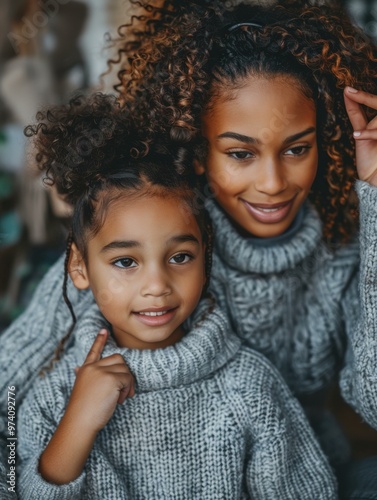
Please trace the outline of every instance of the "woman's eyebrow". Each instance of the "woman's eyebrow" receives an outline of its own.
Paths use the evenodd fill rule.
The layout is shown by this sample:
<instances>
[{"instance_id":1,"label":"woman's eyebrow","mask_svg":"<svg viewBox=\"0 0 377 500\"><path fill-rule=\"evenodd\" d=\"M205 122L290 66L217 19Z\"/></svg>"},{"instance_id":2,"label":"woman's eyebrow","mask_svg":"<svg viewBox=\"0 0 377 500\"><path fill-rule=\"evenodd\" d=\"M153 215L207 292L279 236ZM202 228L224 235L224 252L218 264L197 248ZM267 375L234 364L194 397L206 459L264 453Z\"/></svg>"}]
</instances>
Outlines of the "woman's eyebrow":
<instances>
[{"instance_id":1,"label":"woman's eyebrow","mask_svg":"<svg viewBox=\"0 0 377 500\"><path fill-rule=\"evenodd\" d=\"M296 141L297 140L316 131L316 128L314 127L309 127L303 131L296 134L290 136L283 140L284 144L285 144Z\"/></svg>"},{"instance_id":2,"label":"woman's eyebrow","mask_svg":"<svg viewBox=\"0 0 377 500\"><path fill-rule=\"evenodd\" d=\"M133 240L121 240L117 241L114 241L106 245L101 249L101 253L104 253L110 250L115 249L127 249L131 248L140 247L141 246L140 242Z\"/></svg>"},{"instance_id":3,"label":"woman's eyebrow","mask_svg":"<svg viewBox=\"0 0 377 500\"><path fill-rule=\"evenodd\" d=\"M237 140L241 142L254 144L258 144L260 141L257 139L252 137L237 133L228 131L221 134L217 136L217 139L226 138L236 139Z\"/></svg>"},{"instance_id":4,"label":"woman's eyebrow","mask_svg":"<svg viewBox=\"0 0 377 500\"><path fill-rule=\"evenodd\" d=\"M256 138L233 132L228 131L221 134L217 136L217 139L225 138L229 138L237 140L244 143L251 144L260 144L260 140ZM283 142L285 144L295 141L307 135L316 131L315 127L309 127L303 131L285 138Z\"/></svg>"}]
</instances>

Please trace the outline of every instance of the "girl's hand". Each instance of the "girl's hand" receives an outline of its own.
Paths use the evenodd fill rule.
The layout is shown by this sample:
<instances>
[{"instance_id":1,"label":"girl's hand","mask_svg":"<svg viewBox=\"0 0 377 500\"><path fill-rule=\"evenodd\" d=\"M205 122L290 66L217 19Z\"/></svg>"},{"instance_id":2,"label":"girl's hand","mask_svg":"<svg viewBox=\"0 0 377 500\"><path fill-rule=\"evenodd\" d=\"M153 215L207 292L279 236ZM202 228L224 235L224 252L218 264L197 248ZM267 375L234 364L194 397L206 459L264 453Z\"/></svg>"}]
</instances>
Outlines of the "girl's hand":
<instances>
[{"instance_id":1,"label":"girl's hand","mask_svg":"<svg viewBox=\"0 0 377 500\"><path fill-rule=\"evenodd\" d=\"M377 187L377 116L369 122L361 105L365 105L373 109L377 110L377 95L370 94L363 91L354 89L350 87L346 87L344 94L345 106L354 131L354 137L356 141L356 163L358 174L360 179L366 181Z\"/></svg>"},{"instance_id":2,"label":"girl's hand","mask_svg":"<svg viewBox=\"0 0 377 500\"><path fill-rule=\"evenodd\" d=\"M97 336L87 356L83 365L75 370L77 376L67 408L54 434L40 458L39 465L39 471L46 481L56 484L67 484L80 476L94 444L98 431L104 427L111 417L115 409L117 403L123 403L127 396L134 396L134 380L121 355L117 354L101 359L101 355L107 339L107 330L102 330Z\"/></svg>"},{"instance_id":3,"label":"girl's hand","mask_svg":"<svg viewBox=\"0 0 377 500\"><path fill-rule=\"evenodd\" d=\"M107 339L108 334L106 330L101 330L97 336L82 366L76 369L76 379L67 409L70 415L75 414L77 418L86 429L97 432L105 426L113 414L117 404L122 404L128 396L134 396L134 379L121 354L116 354L100 359Z\"/></svg>"}]
</instances>

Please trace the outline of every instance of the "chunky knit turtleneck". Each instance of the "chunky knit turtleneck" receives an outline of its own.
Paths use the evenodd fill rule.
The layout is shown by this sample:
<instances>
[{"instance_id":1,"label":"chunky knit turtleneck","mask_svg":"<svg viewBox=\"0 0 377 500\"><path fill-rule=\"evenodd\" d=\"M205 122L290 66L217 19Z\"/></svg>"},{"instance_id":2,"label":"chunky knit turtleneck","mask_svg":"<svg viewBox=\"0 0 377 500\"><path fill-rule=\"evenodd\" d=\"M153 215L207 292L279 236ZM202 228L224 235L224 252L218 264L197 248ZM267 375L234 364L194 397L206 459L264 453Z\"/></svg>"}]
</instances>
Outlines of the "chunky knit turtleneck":
<instances>
[{"instance_id":1,"label":"chunky knit turtleneck","mask_svg":"<svg viewBox=\"0 0 377 500\"><path fill-rule=\"evenodd\" d=\"M137 378L136 395L117 407L113 417L98 435L83 472L74 482L60 486L49 484L38 473L38 459L62 417L74 380L74 367L83 360L94 339L97 329L105 324L96 308L88 309L78 325L75 335L75 346L46 378L38 381L26 397L19 413L19 450L21 458L19 480L20 499L115 499L159 499L164 500L257 498L261 500L298 498L330 500L336 498L336 488L332 472L318 445L299 406L275 369L260 354L240 345L240 341L229 329L226 319L219 310L209 311L204 301L193 320L193 325L184 338L174 346L154 351L118 348L112 340L106 345L104 355L120 352Z\"/></svg>"},{"instance_id":2,"label":"chunky knit turtleneck","mask_svg":"<svg viewBox=\"0 0 377 500\"><path fill-rule=\"evenodd\" d=\"M300 227L289 240L284 240L281 244L264 246L254 244L252 239L240 235L228 217L215 201L209 199L205 205L211 216L214 226L215 235L214 244L216 254L220 256L226 265L244 273L254 273L263 274L276 273L295 268L302 260L311 255L318 246L322 237L322 225L315 209L308 204L304 206L304 216Z\"/></svg>"},{"instance_id":3,"label":"chunky knit turtleneck","mask_svg":"<svg viewBox=\"0 0 377 500\"><path fill-rule=\"evenodd\" d=\"M206 203L214 225L215 240L211 287L213 293L223 309L228 314L237 333L250 346L266 355L279 370L293 391L298 395L312 393L326 387L335 376L344 354L346 340L344 330L342 300L345 291L357 269L359 257L357 245L353 244L331 252L322 241L322 226L316 211L308 204L304 207L305 211L302 225L291 238L278 245L264 247L253 245L252 241L240 234L216 202L212 200Z\"/></svg>"},{"instance_id":4,"label":"chunky knit turtleneck","mask_svg":"<svg viewBox=\"0 0 377 500\"><path fill-rule=\"evenodd\" d=\"M103 358L118 353L122 355L135 377L137 390L141 392L181 386L189 384L208 376L228 362L238 350L241 342L230 330L225 321L223 314L215 312L211 314L211 321L200 322L199 318L204 315L208 307L207 301L202 301L192 317L184 326L185 331L190 324L197 323L194 329L177 344L163 349L147 350L130 349L118 347L115 342L114 338L110 337L103 352ZM93 343L98 332L104 325L104 319L94 304L82 319L75 335L79 351L83 354L83 359L79 361L79 365L83 362Z\"/></svg>"}]
</instances>

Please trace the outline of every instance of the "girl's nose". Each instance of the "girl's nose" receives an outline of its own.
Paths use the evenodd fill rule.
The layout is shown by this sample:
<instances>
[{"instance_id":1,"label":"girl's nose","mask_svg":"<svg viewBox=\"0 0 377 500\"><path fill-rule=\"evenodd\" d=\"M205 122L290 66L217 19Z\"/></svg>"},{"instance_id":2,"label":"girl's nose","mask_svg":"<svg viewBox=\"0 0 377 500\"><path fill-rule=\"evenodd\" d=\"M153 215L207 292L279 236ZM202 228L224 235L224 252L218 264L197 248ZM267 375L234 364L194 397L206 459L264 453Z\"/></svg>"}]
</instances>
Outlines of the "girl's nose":
<instances>
[{"instance_id":1,"label":"girl's nose","mask_svg":"<svg viewBox=\"0 0 377 500\"><path fill-rule=\"evenodd\" d=\"M163 270L159 269L154 270L145 273L144 278L144 282L141 289L141 294L144 296L150 296L159 297L171 294L172 288L169 279L167 275Z\"/></svg>"},{"instance_id":2,"label":"girl's nose","mask_svg":"<svg viewBox=\"0 0 377 500\"><path fill-rule=\"evenodd\" d=\"M255 186L256 190L266 195L271 196L275 196L279 194L285 190L288 184L284 167L280 162L275 159L270 159L260 164L258 171L257 177L255 182Z\"/></svg>"}]
</instances>

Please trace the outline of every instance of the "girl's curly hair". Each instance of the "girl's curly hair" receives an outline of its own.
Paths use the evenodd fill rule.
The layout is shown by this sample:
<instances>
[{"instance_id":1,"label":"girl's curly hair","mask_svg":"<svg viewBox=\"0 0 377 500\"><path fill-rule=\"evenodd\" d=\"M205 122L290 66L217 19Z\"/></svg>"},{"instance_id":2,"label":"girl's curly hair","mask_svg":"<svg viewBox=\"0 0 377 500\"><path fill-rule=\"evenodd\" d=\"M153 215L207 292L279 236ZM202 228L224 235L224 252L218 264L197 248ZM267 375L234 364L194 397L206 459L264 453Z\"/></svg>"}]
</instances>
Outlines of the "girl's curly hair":
<instances>
[{"instance_id":1,"label":"girl's curly hair","mask_svg":"<svg viewBox=\"0 0 377 500\"><path fill-rule=\"evenodd\" d=\"M265 7L248 3L233 5L231 1L165 0L153 12L149 26L132 54L126 42L120 49L118 63L123 65L115 88L137 116L147 140L157 132L163 132L179 143L187 143L201 151L201 117L224 91L241 83L249 75L290 75L296 79L302 92L316 102L318 122L319 170L310 198L317 208L324 223L324 237L332 241L347 241L352 235L356 224L355 211L356 203L352 188L356 176L354 143L352 137L352 128L345 110L342 90L348 85L377 94L376 66L377 50L361 31L353 25L336 4L325 5L320 1L290 1ZM261 26L245 27L229 30L230 25L251 22ZM372 110L365 109L369 119L376 113ZM121 60L127 53L127 61Z\"/></svg>"},{"instance_id":2,"label":"girl's curly hair","mask_svg":"<svg viewBox=\"0 0 377 500\"><path fill-rule=\"evenodd\" d=\"M191 214L196 218L206 249L205 262L206 282L205 293L209 283L212 258L212 229L209 217L203 205L197 202L199 187L192 167L193 157L192 149L167 141L161 136L157 136L147 144L142 139L143 133L132 118L126 106L121 107L114 96L97 93L87 98L77 96L64 106L57 106L37 115L38 124L25 128L26 135L32 137L39 169L45 174L45 184L55 185L58 193L73 207L71 230L67 244L63 295L73 319L73 325L62 340L57 350L55 360L59 357L76 321L72 306L67 296L68 264L72 242L76 244L84 260L87 261L87 243L103 226L109 204L123 196L148 195L173 196L177 198L177 210L181 210L183 218Z\"/></svg>"}]
</instances>

